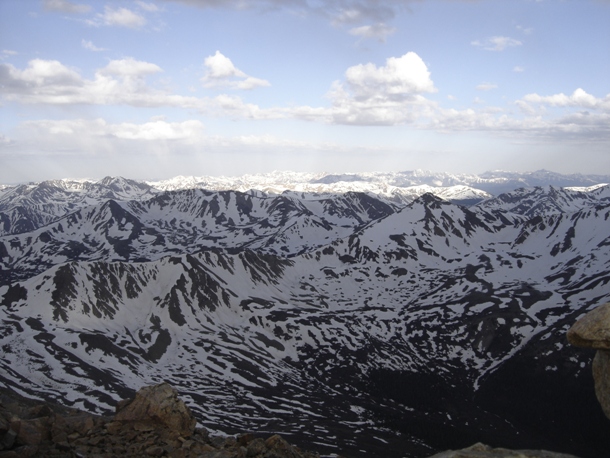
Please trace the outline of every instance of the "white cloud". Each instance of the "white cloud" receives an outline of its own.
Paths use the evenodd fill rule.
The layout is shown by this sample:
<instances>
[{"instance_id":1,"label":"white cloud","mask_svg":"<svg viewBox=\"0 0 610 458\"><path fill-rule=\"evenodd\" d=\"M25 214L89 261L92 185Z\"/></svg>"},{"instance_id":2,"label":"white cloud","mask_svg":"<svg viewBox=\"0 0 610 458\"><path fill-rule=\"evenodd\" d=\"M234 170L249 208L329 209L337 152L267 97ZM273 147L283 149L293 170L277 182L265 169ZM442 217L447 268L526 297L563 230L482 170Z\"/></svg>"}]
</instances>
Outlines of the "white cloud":
<instances>
[{"instance_id":1,"label":"white cloud","mask_svg":"<svg viewBox=\"0 0 610 458\"><path fill-rule=\"evenodd\" d=\"M178 123L171 123L161 120L157 120L141 124L125 123L109 126L108 133L119 138L133 140L146 140L150 141L159 140L167 140L194 139L201 135L204 129L203 124L197 120L191 120Z\"/></svg>"},{"instance_id":2,"label":"white cloud","mask_svg":"<svg viewBox=\"0 0 610 458\"><path fill-rule=\"evenodd\" d=\"M348 68L345 74L345 80L346 84L357 100L366 100L382 98L387 99L404 100L412 97L416 94L427 92L429 93L437 91L430 77L430 73L422 59L415 52L409 52L400 57L391 57L386 60L386 65L378 68L374 63L361 64Z\"/></svg>"},{"instance_id":3,"label":"white cloud","mask_svg":"<svg viewBox=\"0 0 610 458\"><path fill-rule=\"evenodd\" d=\"M107 66L99 70L99 73L105 75L117 75L131 77L137 77L162 72L161 68L155 64L143 61L139 61L129 57L124 59L111 61Z\"/></svg>"},{"instance_id":4,"label":"white cloud","mask_svg":"<svg viewBox=\"0 0 610 458\"><path fill-rule=\"evenodd\" d=\"M239 97L222 94L212 98L206 97L202 98L172 94L165 91L156 89L147 84L147 76L161 72L161 68L151 63L128 58L109 62L107 66L98 70L93 79L85 79L75 71L68 68L59 62L37 59L30 61L24 70L20 70L9 64L0 64L0 92L5 100L27 104L71 105L78 104L147 107L177 107L185 109L193 109L210 116L224 116L243 119L263 119L287 117L287 112L277 109L262 110L256 105L246 103ZM247 80L240 82L246 84Z\"/></svg>"},{"instance_id":5,"label":"white cloud","mask_svg":"<svg viewBox=\"0 0 610 458\"><path fill-rule=\"evenodd\" d=\"M513 103L522 110L523 116L518 116L509 111L496 107L486 107L482 109L450 110L439 108L434 114L426 128L432 128L442 131L486 131L501 135L519 136L525 138L543 138L548 141L562 142L567 141L610 141L610 94L603 98L597 98L578 88L572 95L558 94L547 96L541 96L537 94L529 94ZM551 106L556 110L546 110Z\"/></svg>"},{"instance_id":6,"label":"white cloud","mask_svg":"<svg viewBox=\"0 0 610 458\"><path fill-rule=\"evenodd\" d=\"M168 96L160 92L152 90L145 85L144 77L150 74L160 72L160 68L154 64L129 58L120 60L110 61L107 66L97 71L93 80L84 79L79 73L54 60L35 59L30 61L24 70L20 70L9 64L0 64L0 90L5 99L25 103L36 103L62 105L71 104L131 104L139 106L153 104Z\"/></svg>"},{"instance_id":7,"label":"white cloud","mask_svg":"<svg viewBox=\"0 0 610 458\"><path fill-rule=\"evenodd\" d=\"M108 49L95 46L91 41L89 41L82 39L81 42L81 46L85 49L87 49L96 52L106 51Z\"/></svg>"},{"instance_id":8,"label":"white cloud","mask_svg":"<svg viewBox=\"0 0 610 458\"><path fill-rule=\"evenodd\" d=\"M493 110L486 110L480 111L472 109L460 110L453 110L440 109L428 127L441 131L448 132L471 131L484 131L513 136L517 135L528 138L544 138L557 141L574 140L610 140L610 114L575 113L555 118L548 118L535 114L522 118L508 116L503 111Z\"/></svg>"},{"instance_id":9,"label":"white cloud","mask_svg":"<svg viewBox=\"0 0 610 458\"><path fill-rule=\"evenodd\" d=\"M476 86L476 89L480 91L488 91L494 89L496 89L498 86L496 84L487 82L484 82Z\"/></svg>"},{"instance_id":10,"label":"white cloud","mask_svg":"<svg viewBox=\"0 0 610 458\"><path fill-rule=\"evenodd\" d=\"M349 33L353 35L368 39L376 39L381 42L385 42L387 37L395 32L396 28L390 27L383 23L378 23L373 25L366 25L350 29Z\"/></svg>"},{"instance_id":11,"label":"white cloud","mask_svg":"<svg viewBox=\"0 0 610 458\"><path fill-rule=\"evenodd\" d=\"M65 0L43 0L43 6L46 10L51 11L56 11L66 13L72 13L81 14L89 12L92 8L88 5L84 4L78 4Z\"/></svg>"},{"instance_id":12,"label":"white cloud","mask_svg":"<svg viewBox=\"0 0 610 458\"><path fill-rule=\"evenodd\" d=\"M142 16L126 8L120 7L115 9L106 5L103 14L98 14L98 17L103 25L110 26L118 26L132 28L140 28L146 24L146 19Z\"/></svg>"},{"instance_id":13,"label":"white cloud","mask_svg":"<svg viewBox=\"0 0 610 458\"><path fill-rule=\"evenodd\" d=\"M541 96L535 93L524 96L521 101L529 104L546 105L553 107L574 107L590 109L597 109L610 112L610 93L604 98L597 98L580 88L579 88L574 91L572 95L566 95L562 93L549 96Z\"/></svg>"},{"instance_id":14,"label":"white cloud","mask_svg":"<svg viewBox=\"0 0 610 458\"><path fill-rule=\"evenodd\" d=\"M513 72L515 72L520 73L525 71L526 70L522 67L520 66L516 66L513 68Z\"/></svg>"},{"instance_id":15,"label":"white cloud","mask_svg":"<svg viewBox=\"0 0 610 458\"><path fill-rule=\"evenodd\" d=\"M250 90L259 87L263 87L270 86L269 81L249 76L247 74L235 67L231 60L218 51L212 56L208 56L204 61L204 65L207 69L205 74L201 81L206 88L223 87L234 89Z\"/></svg>"},{"instance_id":16,"label":"white cloud","mask_svg":"<svg viewBox=\"0 0 610 458\"><path fill-rule=\"evenodd\" d=\"M482 41L478 40L473 41L470 43L474 46L481 47L486 50L493 51L503 51L508 48L522 45L521 41L509 37L501 36L492 36Z\"/></svg>"},{"instance_id":17,"label":"white cloud","mask_svg":"<svg viewBox=\"0 0 610 458\"><path fill-rule=\"evenodd\" d=\"M22 133L27 132L29 136L45 136L51 141L62 141L62 138L81 136L92 138L113 138L125 140L134 140L154 141L163 140L167 141L192 140L202 137L204 130L203 124L197 120L190 120L182 122L169 122L161 120L156 120L140 124L132 123L125 123L111 124L100 118L94 119L45 120L28 121L22 124L20 128Z\"/></svg>"},{"instance_id":18,"label":"white cloud","mask_svg":"<svg viewBox=\"0 0 610 458\"><path fill-rule=\"evenodd\" d=\"M416 53L410 52L402 56L387 58L385 66L378 67L371 63L357 65L347 68L344 82L335 82L327 95L331 102L330 108L299 107L292 109L290 115L301 119L339 124L380 125L391 125L415 122L430 115L434 107L434 103L426 99L422 94L436 92L435 88L426 65Z\"/></svg>"},{"instance_id":19,"label":"white cloud","mask_svg":"<svg viewBox=\"0 0 610 458\"><path fill-rule=\"evenodd\" d=\"M530 27L528 28L518 25L516 28L523 33L527 35L532 34L534 29Z\"/></svg>"},{"instance_id":20,"label":"white cloud","mask_svg":"<svg viewBox=\"0 0 610 458\"><path fill-rule=\"evenodd\" d=\"M153 3L149 3L139 0L137 0L135 3L142 9L145 11L150 12L156 12L161 11L159 7Z\"/></svg>"},{"instance_id":21,"label":"white cloud","mask_svg":"<svg viewBox=\"0 0 610 458\"><path fill-rule=\"evenodd\" d=\"M600 98L578 89L570 95L560 94L548 95L528 94L513 104L522 110L522 117L511 110L485 106L468 110L447 110L424 96L437 91L426 65L416 53L408 53L402 56L388 58L382 67L371 63L348 67L343 80L333 83L327 95L329 106L297 106L261 108L234 95L221 94L214 97L184 96L157 89L147 82L147 78L163 71L157 64L128 58L112 61L97 71L92 79L84 78L76 71L55 60L34 59L23 69L0 62L0 93L5 101L27 104L71 105L78 104L144 107L174 107L196 111L205 116L238 119L297 119L320 123L362 125L386 125L411 124L412 128L448 131L474 130L498 133L518 133L523 136L545 136L564 139L573 138L610 139L610 94ZM98 131L124 141L131 140L161 139L168 140L187 139L201 131L202 126L195 123L168 123L163 119L156 118L147 123L136 125L129 123L106 125L96 124L87 127L93 136ZM214 60L209 66L209 73L221 81L239 77L242 84L249 78L226 58ZM47 133L76 135L81 125L48 122L45 128Z\"/></svg>"},{"instance_id":22,"label":"white cloud","mask_svg":"<svg viewBox=\"0 0 610 458\"><path fill-rule=\"evenodd\" d=\"M243 72L235 67L231 60L218 51L216 51L215 55L209 56L205 59L204 64L208 70L207 73L207 77L213 80L234 77L246 77L247 75Z\"/></svg>"},{"instance_id":23,"label":"white cloud","mask_svg":"<svg viewBox=\"0 0 610 458\"><path fill-rule=\"evenodd\" d=\"M56 60L49 60L35 59L30 61L25 70L20 70L10 64L0 64L0 92L10 95L20 96L39 91L44 94L49 87L54 92L61 94L65 93L68 88L82 86L82 79L78 73L68 68Z\"/></svg>"}]
</instances>

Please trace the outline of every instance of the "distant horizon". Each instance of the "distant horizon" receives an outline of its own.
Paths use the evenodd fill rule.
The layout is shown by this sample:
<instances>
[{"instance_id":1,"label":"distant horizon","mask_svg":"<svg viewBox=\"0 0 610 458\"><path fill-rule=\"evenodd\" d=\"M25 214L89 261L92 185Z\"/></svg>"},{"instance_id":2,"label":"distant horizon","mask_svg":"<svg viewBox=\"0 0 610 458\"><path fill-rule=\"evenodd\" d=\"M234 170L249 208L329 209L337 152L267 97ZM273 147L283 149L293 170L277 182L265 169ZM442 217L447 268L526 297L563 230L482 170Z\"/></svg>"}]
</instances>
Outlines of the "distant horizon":
<instances>
[{"instance_id":1,"label":"distant horizon","mask_svg":"<svg viewBox=\"0 0 610 458\"><path fill-rule=\"evenodd\" d=\"M338 175L352 176L365 175L386 175L416 173L420 172L426 176L437 175L448 175L460 178L469 177L482 177L487 174L502 174L530 176L539 173L547 173L564 177L601 178L610 182L610 174L596 173L562 173L547 169L541 169L521 172L503 169L487 170L481 173L455 173L447 171L437 171L426 169L407 169L394 171L385 171L373 170L365 172L337 171L315 172L303 172L292 170L274 170L270 172L250 173L235 175L177 175L166 178L143 178L120 175L106 175L99 177L73 177L51 178L18 182L0 182L0 186L15 186L27 184L37 184L52 181L67 181L96 183L108 178L119 178L148 183L161 183L179 179L237 179L249 177L271 177L284 174L289 175L317 176L324 177ZM607 184L601 182L597 184Z\"/></svg>"}]
</instances>

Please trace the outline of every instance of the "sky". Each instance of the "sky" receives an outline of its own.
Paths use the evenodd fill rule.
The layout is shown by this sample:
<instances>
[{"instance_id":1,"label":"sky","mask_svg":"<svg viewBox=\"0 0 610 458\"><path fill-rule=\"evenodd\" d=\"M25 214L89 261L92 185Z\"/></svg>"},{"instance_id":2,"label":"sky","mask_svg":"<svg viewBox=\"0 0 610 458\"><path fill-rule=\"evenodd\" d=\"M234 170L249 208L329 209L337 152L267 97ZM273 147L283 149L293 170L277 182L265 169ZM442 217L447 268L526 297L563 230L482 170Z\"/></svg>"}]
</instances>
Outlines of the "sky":
<instances>
[{"instance_id":1,"label":"sky","mask_svg":"<svg viewBox=\"0 0 610 458\"><path fill-rule=\"evenodd\" d=\"M425 170L459 173L481 173L488 170L529 171L544 169L562 173L610 174L610 0L150 0L146 1L40 0L0 0L0 185L63 178L101 178L108 175L153 180L180 176L233 176L284 170L300 172L345 172Z\"/></svg>"}]
</instances>

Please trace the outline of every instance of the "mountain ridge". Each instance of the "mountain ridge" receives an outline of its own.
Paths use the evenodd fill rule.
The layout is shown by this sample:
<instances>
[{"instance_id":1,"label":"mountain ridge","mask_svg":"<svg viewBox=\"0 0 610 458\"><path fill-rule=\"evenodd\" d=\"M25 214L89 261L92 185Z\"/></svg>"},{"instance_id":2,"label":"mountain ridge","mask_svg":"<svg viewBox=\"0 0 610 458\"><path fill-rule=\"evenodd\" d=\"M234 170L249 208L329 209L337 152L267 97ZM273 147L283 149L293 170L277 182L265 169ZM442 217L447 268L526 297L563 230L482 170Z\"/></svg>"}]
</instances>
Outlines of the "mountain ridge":
<instances>
[{"instance_id":1,"label":"mountain ridge","mask_svg":"<svg viewBox=\"0 0 610 458\"><path fill-rule=\"evenodd\" d=\"M585 192L549 186L519 190L469 206L455 204L428 193L404 204L365 193L350 192L333 196L293 192L277 195L196 189L167 191L137 200L101 199L30 231L0 235L0 383L17 391L98 413L108 412L116 402L143 385L166 380L176 387L202 424L230 433L240 431L281 432L300 446L314 441L325 454L394 456L392 450L401 450L401 456L419 457L481 441L506 448L553 449L593 458L608 447L607 424L591 390L590 355L565 345L565 331L576 319L610 297L610 237L604 229L610 216L607 185ZM582 419L576 426L571 420L570 409Z\"/></svg>"}]
</instances>

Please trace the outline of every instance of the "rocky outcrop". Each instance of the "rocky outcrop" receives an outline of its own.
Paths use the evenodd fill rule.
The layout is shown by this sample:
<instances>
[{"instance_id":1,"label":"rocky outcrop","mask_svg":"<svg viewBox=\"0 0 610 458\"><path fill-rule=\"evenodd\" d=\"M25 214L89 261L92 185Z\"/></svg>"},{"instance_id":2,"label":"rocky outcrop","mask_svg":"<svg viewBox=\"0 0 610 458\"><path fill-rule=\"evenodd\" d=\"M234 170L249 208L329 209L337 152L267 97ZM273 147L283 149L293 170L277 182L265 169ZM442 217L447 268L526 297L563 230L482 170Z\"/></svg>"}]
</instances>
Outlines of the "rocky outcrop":
<instances>
[{"instance_id":1,"label":"rocky outcrop","mask_svg":"<svg viewBox=\"0 0 610 458\"><path fill-rule=\"evenodd\" d=\"M0 458L35 457L84 457L94 456L98 458L163 456L177 458L199 457L204 458L315 458L320 455L303 451L291 445L277 434L265 439L249 434L231 437L213 436L204 428L196 428L196 422L189 408L179 399L176 391L166 383L141 389L132 400L121 401L117 406L117 412L114 417L103 417L45 403L39 403L19 397L11 392L0 392Z\"/></svg>"},{"instance_id":2,"label":"rocky outcrop","mask_svg":"<svg viewBox=\"0 0 610 458\"><path fill-rule=\"evenodd\" d=\"M85 457L108 458L114 457L231 458L319 458L319 454L303 451L290 444L277 434L264 438L248 433L235 436L222 436L210 435L206 429L196 427L196 421L188 407L178 396L176 390L166 383L145 387L138 391L133 399L118 402L115 417L102 417L48 403L37 402L20 397L14 393L0 389L0 458L35 457L55 457L64 458ZM494 448L479 443L462 450L441 452L429 458L577 458L572 455L535 450L513 450Z\"/></svg>"},{"instance_id":3,"label":"rocky outcrop","mask_svg":"<svg viewBox=\"0 0 610 458\"><path fill-rule=\"evenodd\" d=\"M167 383L162 383L158 385L145 387L138 391L134 399L120 402L117 406L117 410L114 421L148 421L157 422L176 432L182 436L188 438L193 434L196 424L196 420L188 407L183 401L178 398L178 392Z\"/></svg>"},{"instance_id":4,"label":"rocky outcrop","mask_svg":"<svg viewBox=\"0 0 610 458\"><path fill-rule=\"evenodd\" d=\"M610 302L600 306L588 313L580 319L568 330L567 337L569 342L576 346L585 348L598 349L592 364L596 395L606 416L610 419Z\"/></svg>"},{"instance_id":5,"label":"rocky outcrop","mask_svg":"<svg viewBox=\"0 0 610 458\"><path fill-rule=\"evenodd\" d=\"M448 451L442 452L429 458L576 458L576 456L546 451L534 450L510 450L502 448L492 448L486 445L478 443L468 448L456 451Z\"/></svg>"}]
</instances>

